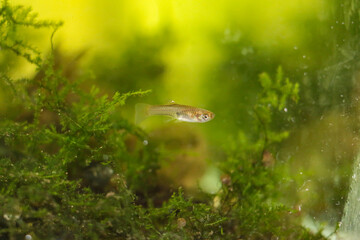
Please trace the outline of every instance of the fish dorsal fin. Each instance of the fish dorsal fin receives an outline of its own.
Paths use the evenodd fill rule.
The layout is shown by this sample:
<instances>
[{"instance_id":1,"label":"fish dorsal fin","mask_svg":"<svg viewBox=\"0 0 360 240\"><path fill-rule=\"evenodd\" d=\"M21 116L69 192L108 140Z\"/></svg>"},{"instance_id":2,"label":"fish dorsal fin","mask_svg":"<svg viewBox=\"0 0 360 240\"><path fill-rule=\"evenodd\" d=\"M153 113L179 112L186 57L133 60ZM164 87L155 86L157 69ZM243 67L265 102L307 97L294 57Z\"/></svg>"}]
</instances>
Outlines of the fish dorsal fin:
<instances>
[{"instance_id":1,"label":"fish dorsal fin","mask_svg":"<svg viewBox=\"0 0 360 240\"><path fill-rule=\"evenodd\" d=\"M177 103L173 100L170 100L168 103L168 105L176 104Z\"/></svg>"}]
</instances>

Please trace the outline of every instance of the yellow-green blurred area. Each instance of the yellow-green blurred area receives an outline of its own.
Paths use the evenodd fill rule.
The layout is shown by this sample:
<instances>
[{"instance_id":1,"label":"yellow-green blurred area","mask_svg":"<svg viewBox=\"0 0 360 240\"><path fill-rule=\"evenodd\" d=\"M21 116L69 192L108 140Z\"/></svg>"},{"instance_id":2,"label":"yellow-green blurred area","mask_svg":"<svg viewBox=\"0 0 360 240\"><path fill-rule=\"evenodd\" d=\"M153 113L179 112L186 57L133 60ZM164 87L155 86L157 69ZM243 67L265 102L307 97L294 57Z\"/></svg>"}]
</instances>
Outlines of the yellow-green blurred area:
<instances>
[{"instance_id":1,"label":"yellow-green blurred area","mask_svg":"<svg viewBox=\"0 0 360 240\"><path fill-rule=\"evenodd\" d=\"M280 129L291 129L290 138L273 153L276 163L287 170L290 181L284 181L283 200L293 206L300 206L305 215L320 216L334 222L340 219L345 200L352 162L358 146L357 102L359 89L356 85L358 78L356 74L357 44L352 31L352 23L340 18L342 9L338 10L336 1L314 0L208 1L203 0L93 1L74 1L18 0L11 3L31 6L42 19L61 20L65 23L56 33L53 40L55 49L63 63L63 68L70 69L69 75L85 75L89 84L96 84L105 93L152 89L152 93L142 98L131 99L121 113L133 122L134 106L138 101L153 104L165 104L173 100L177 103L209 109L216 114L215 120L205 124L169 123L157 118L146 120L141 126L149 133L150 141L158 143L164 155L170 154L159 173L175 186L182 186L191 192L199 186L209 192L217 192L220 173L211 162L221 160L228 140L238 136L239 131L245 132L251 138L255 134L253 106L261 89L258 80L259 73L266 72L273 77L278 66L282 66L285 77L300 84L300 102L277 116L275 124ZM18 58L7 58L0 52L0 63L13 79L30 78L36 74L35 67ZM26 30L29 41L46 56L50 51L50 31ZM0 111L6 108L6 99L0 88Z\"/></svg>"},{"instance_id":2,"label":"yellow-green blurred area","mask_svg":"<svg viewBox=\"0 0 360 240\"><path fill-rule=\"evenodd\" d=\"M213 94L206 89L206 85L215 69L228 61L229 54L226 50L228 45L237 44L241 55L253 55L255 50L277 55L284 53L290 54L292 65L299 64L299 60L294 57L298 48L305 56L309 50L309 35L318 33L310 31L313 26L305 24L310 21L320 23L327 20L329 7L322 1L222 1L110 1L100 3L96 1L63 1L59 2L41 1L32 1L31 6L43 19L62 20L66 23L55 36L55 42L64 54L73 54L81 50L86 50L86 63L94 66L95 70L106 67L111 73L108 77L98 76L99 82L106 82L120 89L127 90L131 84L137 88L139 84L135 83L138 77L153 88L150 82L158 80L163 88L155 93L164 101L168 99L195 104L208 100ZM37 47L44 52L49 51L49 39L45 37L37 40ZM15 1L13 2L27 5L28 1ZM307 56L314 59L320 56ZM290 59L283 59L284 63ZM126 79L128 83L123 86Z\"/></svg>"},{"instance_id":3,"label":"yellow-green blurred area","mask_svg":"<svg viewBox=\"0 0 360 240\"><path fill-rule=\"evenodd\" d=\"M66 1L56 2L35 0L31 2L31 7L44 19L61 20L65 23L55 35L54 42L61 55L67 58L67 65L73 65L77 56L81 54L79 62L93 73L96 82L106 89L124 92L139 89L152 89L153 93L145 100L149 103L163 104L171 101L201 107L210 107L217 115L216 123L210 123L232 131L232 124L249 120L247 109L251 104L258 89L257 75L263 71L274 73L277 66L282 65L286 74L290 79L298 81L324 62L328 56L326 52L331 45L331 29L327 24L332 14L332 4L322 1L172 1L110 1L106 2L90 1ZM29 32L29 38L36 35L34 46L47 55L50 49L49 32L42 31L42 39L37 33ZM35 67L25 63L26 72L11 68L11 75L17 77L28 77L34 75ZM28 1L12 1L15 3L27 5ZM325 38L329 43L324 43Z\"/></svg>"}]
</instances>

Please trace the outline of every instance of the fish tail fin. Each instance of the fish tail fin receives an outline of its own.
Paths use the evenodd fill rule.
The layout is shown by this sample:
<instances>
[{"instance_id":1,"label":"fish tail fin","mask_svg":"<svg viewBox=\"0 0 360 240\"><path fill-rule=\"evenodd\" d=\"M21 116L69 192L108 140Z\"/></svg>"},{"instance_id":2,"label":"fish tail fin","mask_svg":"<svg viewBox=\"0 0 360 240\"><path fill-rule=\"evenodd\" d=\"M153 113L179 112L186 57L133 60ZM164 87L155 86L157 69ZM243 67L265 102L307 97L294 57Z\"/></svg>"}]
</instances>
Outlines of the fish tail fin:
<instances>
[{"instance_id":1,"label":"fish tail fin","mask_svg":"<svg viewBox=\"0 0 360 240\"><path fill-rule=\"evenodd\" d=\"M149 109L150 105L148 104L143 103L139 103L135 105L135 124L138 124L145 120L149 115Z\"/></svg>"}]
</instances>

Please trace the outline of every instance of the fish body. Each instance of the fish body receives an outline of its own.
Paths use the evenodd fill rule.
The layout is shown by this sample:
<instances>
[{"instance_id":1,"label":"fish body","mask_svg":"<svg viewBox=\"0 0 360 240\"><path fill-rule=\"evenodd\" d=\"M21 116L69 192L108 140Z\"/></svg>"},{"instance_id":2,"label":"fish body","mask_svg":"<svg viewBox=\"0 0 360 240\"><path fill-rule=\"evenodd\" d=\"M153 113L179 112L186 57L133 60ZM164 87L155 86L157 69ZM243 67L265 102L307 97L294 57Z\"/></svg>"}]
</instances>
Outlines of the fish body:
<instances>
[{"instance_id":1,"label":"fish body","mask_svg":"<svg viewBox=\"0 0 360 240\"><path fill-rule=\"evenodd\" d=\"M135 123L137 124L145 119L150 116L162 115L171 117L177 120L187 122L195 122L200 123L207 122L211 120L215 117L215 114L210 111L203 109L195 107L185 105L175 104L175 103L164 105L152 105L140 103L136 105L135 116Z\"/></svg>"}]
</instances>

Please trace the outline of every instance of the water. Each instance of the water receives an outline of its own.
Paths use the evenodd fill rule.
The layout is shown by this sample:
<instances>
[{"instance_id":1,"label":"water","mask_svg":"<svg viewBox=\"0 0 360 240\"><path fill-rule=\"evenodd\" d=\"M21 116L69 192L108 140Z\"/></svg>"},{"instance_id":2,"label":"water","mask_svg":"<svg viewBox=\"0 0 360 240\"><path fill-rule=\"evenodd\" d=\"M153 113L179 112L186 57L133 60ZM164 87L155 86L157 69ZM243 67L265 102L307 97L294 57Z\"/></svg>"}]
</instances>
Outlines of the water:
<instances>
[{"instance_id":1,"label":"water","mask_svg":"<svg viewBox=\"0 0 360 240\"><path fill-rule=\"evenodd\" d=\"M360 152L355 160L353 170L353 174L351 178L350 189L347 201L345 205L342 219L340 229L339 239L354 240L359 239L360 233Z\"/></svg>"},{"instance_id":2,"label":"water","mask_svg":"<svg viewBox=\"0 0 360 240\"><path fill-rule=\"evenodd\" d=\"M72 204L77 201L85 200L94 192L94 199L102 198L110 214L123 204L131 216L109 223L105 227L116 228L116 221L127 222L136 232L136 216L158 211L165 202L164 220L167 216L170 196L180 186L188 196L172 202L187 203L187 198L194 199L194 208L181 207L167 225L165 221L152 220L159 228L150 234L161 234L172 228L175 239L178 234L191 233L193 217L198 216L205 225L201 233L209 230L208 236L197 236L203 238L234 238L241 235L247 239L246 231L267 235L272 232L265 223L278 224L270 219L260 203L281 204L293 209L290 222L301 223L312 231L334 238L335 223L341 222L339 238L345 240L360 237L360 179L360 150L358 155L360 121L360 45L359 16L360 0L330 1L263 1L213 1L205 8L200 2L186 1L173 4L167 1L155 0L139 8L137 1L121 1L121 5L91 4L81 0L74 8L68 0L58 6L39 0L40 16L50 14L53 20L65 20L65 27L55 35L74 56L67 59L60 49L55 58L67 78L75 83L78 76L86 85L99 87L99 93L132 92L141 89L152 89L152 93L140 98L129 99L124 108L109 109L114 115L114 119L94 111L98 109L89 105L91 101L80 96L88 87L74 91L75 85L61 87L61 97L70 92L59 106L60 98L49 95L46 90L36 91L43 74L32 73L36 82L22 91L17 90L20 98L12 101L11 82L2 76L12 73L9 79L34 78L31 74L22 71L13 54L0 56L0 99L0 116L0 160L3 172L0 176L8 205L0 213L6 224L16 229L8 234L16 234L24 215L34 219L31 215L40 207L52 206L50 197L40 196L49 189L45 185L58 186L53 192L69 198L69 206L51 214L61 221L62 217L73 214L76 219L84 219L80 214L93 213L92 204ZM204 124L167 123L151 120L138 128L131 124L136 103L167 104L171 98L177 103L208 109L216 114L214 121ZM288 87L278 85L281 81L299 85L299 102L295 105L295 95L283 104L277 104L292 91L284 91L283 96L277 94ZM88 188L82 197L63 187L62 171L66 173L63 177L78 187L78 180ZM92 50L85 63L75 66L76 56L84 47ZM34 109L39 109L40 132L36 130L32 121ZM73 228L91 236L92 230L85 227L93 223L84 222L81 229ZM44 49L35 32L30 29L34 45ZM20 233L31 233L36 239L38 229L26 229ZM46 128L40 144L34 145L32 140L40 137ZM72 227L53 226L56 233ZM91 28L94 18L103 28ZM31 93L27 98L37 101L22 101L27 92ZM111 195L126 203L112 201ZM52 43L46 35L46 42L49 48ZM289 137L280 142L287 134L282 131L289 131ZM271 239L288 239L274 235ZM42 179L41 185L31 179ZM65 164L57 164L56 159L61 159ZM31 206L21 206L31 200ZM257 213L263 220L258 224ZM126 234L122 229L115 234ZM274 226L274 233L281 226Z\"/></svg>"}]
</instances>

